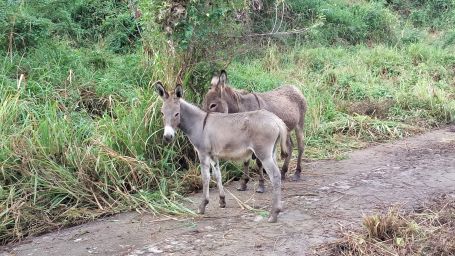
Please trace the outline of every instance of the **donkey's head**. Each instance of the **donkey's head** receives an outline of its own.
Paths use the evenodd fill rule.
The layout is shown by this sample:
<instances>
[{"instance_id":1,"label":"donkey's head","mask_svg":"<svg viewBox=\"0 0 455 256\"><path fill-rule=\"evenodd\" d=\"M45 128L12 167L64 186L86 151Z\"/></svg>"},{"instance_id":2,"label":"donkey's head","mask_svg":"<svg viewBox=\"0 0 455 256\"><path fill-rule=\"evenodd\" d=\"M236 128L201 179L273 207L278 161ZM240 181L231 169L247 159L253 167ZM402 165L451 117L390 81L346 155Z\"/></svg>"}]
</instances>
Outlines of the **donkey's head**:
<instances>
[{"instance_id":1,"label":"donkey's head","mask_svg":"<svg viewBox=\"0 0 455 256\"><path fill-rule=\"evenodd\" d=\"M226 101L222 96L223 90L225 89L227 77L226 71L222 70L220 76L214 75L211 81L211 87L205 96L203 104L203 109L208 112L217 112L228 113L228 105Z\"/></svg>"},{"instance_id":2,"label":"donkey's head","mask_svg":"<svg viewBox=\"0 0 455 256\"><path fill-rule=\"evenodd\" d=\"M167 92L160 81L155 83L155 87L157 92L163 101L161 111L163 115L164 125L165 125L163 138L166 142L170 143L175 136L175 131L180 124L180 100L183 96L183 89L181 85L177 85L175 89L174 88L174 93L170 94Z\"/></svg>"}]
</instances>

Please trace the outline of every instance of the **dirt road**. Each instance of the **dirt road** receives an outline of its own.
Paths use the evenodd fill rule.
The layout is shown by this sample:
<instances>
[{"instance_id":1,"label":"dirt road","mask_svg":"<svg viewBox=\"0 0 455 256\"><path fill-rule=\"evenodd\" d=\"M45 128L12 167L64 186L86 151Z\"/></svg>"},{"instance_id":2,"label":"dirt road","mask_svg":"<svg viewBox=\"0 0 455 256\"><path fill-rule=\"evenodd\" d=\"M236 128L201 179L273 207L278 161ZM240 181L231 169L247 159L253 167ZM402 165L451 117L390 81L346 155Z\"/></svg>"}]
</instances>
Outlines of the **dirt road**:
<instances>
[{"instance_id":1,"label":"dirt road","mask_svg":"<svg viewBox=\"0 0 455 256\"><path fill-rule=\"evenodd\" d=\"M145 216L134 213L123 214L30 239L21 244L3 248L2 255L258 255L309 255L318 244L334 239L336 231L351 224L358 225L363 214L385 210L389 206L397 202L407 207L413 207L429 197L438 193L451 192L455 191L455 133L445 128L393 143L374 146L351 153L348 159L339 161L318 161L305 164L304 179L300 182L286 181L283 185L284 212L279 216L278 224L270 224L256 212L242 210L234 197L227 193L227 208L223 209L218 208L217 189L211 189L211 201L204 217L167 220L161 217ZM235 190L236 182L226 186L236 197L254 207L268 207L270 203L270 184L266 184L268 192L264 194L256 194L251 182L249 191L241 192ZM194 210L202 195L198 194L189 198L195 202L192 206Z\"/></svg>"}]
</instances>

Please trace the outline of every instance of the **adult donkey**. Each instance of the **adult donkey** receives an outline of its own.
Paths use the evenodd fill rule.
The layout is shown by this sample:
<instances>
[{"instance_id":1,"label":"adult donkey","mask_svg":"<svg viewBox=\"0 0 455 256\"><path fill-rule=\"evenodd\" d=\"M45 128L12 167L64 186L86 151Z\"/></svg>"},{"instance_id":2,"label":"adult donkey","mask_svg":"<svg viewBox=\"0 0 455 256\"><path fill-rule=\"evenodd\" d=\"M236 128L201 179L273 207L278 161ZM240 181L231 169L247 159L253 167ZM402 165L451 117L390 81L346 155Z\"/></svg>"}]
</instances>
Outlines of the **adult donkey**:
<instances>
[{"instance_id":1,"label":"adult donkey","mask_svg":"<svg viewBox=\"0 0 455 256\"><path fill-rule=\"evenodd\" d=\"M159 95L163 99L162 111L164 119L164 140L168 142L174 138L175 130L178 128L187 136L197 152L200 160L204 197L199 207L199 213L203 214L209 201L210 164L219 189L220 207L224 208L226 204L219 163L219 159L243 160L250 159L253 153L261 161L273 185L272 206L269 222L276 222L278 214L282 210L281 193L281 183L280 172L275 161L275 145L280 139L282 147L286 149L287 128L283 121L271 112L263 110L233 114L216 113L210 114L183 100L183 88L178 84L171 96L165 89L160 81L154 84ZM282 151L282 157L286 157L287 151Z\"/></svg>"},{"instance_id":2,"label":"adult donkey","mask_svg":"<svg viewBox=\"0 0 455 256\"><path fill-rule=\"evenodd\" d=\"M211 83L211 87L204 98L203 110L211 112L236 113L261 109L265 109L273 113L284 121L290 131L295 130L298 148L297 166L294 174L292 180L299 180L301 175L301 163L304 150L303 135L305 114L307 109L307 103L302 93L296 87L288 85L280 87L272 91L261 93L249 93L231 88L226 84L227 80L227 74L225 70L222 70L219 76L213 76ZM281 177L284 181L290 162L292 151L292 141L288 133L287 146L289 154L285 160L281 170ZM248 172L249 160L244 162L244 171L239 190L246 190L249 177ZM264 192L264 180L261 161L256 160L259 170L259 185L256 191L260 193Z\"/></svg>"}]
</instances>

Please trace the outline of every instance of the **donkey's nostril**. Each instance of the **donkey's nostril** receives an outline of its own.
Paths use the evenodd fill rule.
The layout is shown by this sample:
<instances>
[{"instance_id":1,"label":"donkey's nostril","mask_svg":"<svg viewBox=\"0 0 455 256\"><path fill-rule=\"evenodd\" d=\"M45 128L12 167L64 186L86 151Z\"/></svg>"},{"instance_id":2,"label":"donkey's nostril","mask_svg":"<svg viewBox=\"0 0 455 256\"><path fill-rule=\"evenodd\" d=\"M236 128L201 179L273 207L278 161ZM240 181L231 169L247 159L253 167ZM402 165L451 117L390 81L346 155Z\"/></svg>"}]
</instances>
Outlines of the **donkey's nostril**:
<instances>
[{"instance_id":1,"label":"donkey's nostril","mask_svg":"<svg viewBox=\"0 0 455 256\"><path fill-rule=\"evenodd\" d=\"M168 143L172 141L173 137L173 135L164 135L163 137L164 141Z\"/></svg>"}]
</instances>

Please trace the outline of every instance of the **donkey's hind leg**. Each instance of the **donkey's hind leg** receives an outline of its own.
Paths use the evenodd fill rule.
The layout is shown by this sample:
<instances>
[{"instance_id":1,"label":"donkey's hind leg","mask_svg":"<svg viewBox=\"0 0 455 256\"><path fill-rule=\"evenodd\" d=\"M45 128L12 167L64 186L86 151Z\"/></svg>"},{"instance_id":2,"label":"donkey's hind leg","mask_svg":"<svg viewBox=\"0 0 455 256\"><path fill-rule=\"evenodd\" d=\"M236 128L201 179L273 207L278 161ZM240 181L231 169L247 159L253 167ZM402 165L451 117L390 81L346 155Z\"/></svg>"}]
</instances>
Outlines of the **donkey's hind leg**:
<instances>
[{"instance_id":1,"label":"donkey's hind leg","mask_svg":"<svg viewBox=\"0 0 455 256\"><path fill-rule=\"evenodd\" d=\"M240 181L240 186L236 189L240 191L245 191L247 188L247 184L249 180L249 160L246 160L243 164L243 173L242 177Z\"/></svg>"},{"instance_id":2,"label":"donkey's hind leg","mask_svg":"<svg viewBox=\"0 0 455 256\"><path fill-rule=\"evenodd\" d=\"M210 158L207 156L202 156L204 157L199 156L201 165L201 173L203 184L203 199L199 207L198 211L200 214L204 214L206 206L209 202L209 192L210 172Z\"/></svg>"},{"instance_id":3,"label":"donkey's hind leg","mask_svg":"<svg viewBox=\"0 0 455 256\"><path fill-rule=\"evenodd\" d=\"M301 175L302 167L301 169L302 156L304 152L304 137L303 124L304 123L300 124L295 128L298 148L297 164L295 172L292 178L293 181L297 181L301 179Z\"/></svg>"},{"instance_id":4,"label":"donkey's hind leg","mask_svg":"<svg viewBox=\"0 0 455 256\"><path fill-rule=\"evenodd\" d=\"M281 183L280 172L272 156L262 159L262 163L269 177L272 184L272 190L273 188L272 197L272 207L269 219L267 220L270 222L277 222L277 217L279 213L282 209L281 194Z\"/></svg>"},{"instance_id":5,"label":"donkey's hind leg","mask_svg":"<svg viewBox=\"0 0 455 256\"><path fill-rule=\"evenodd\" d=\"M264 193L265 191L265 187L264 183L265 181L263 172L263 168L262 164L260 160L256 158L256 163L258 167L259 177L259 181L258 188L256 190L257 193Z\"/></svg>"},{"instance_id":6,"label":"donkey's hind leg","mask_svg":"<svg viewBox=\"0 0 455 256\"><path fill-rule=\"evenodd\" d=\"M217 184L219 191L219 204L220 208L224 208L226 207L225 196L224 188L222 182L222 177L219 165L219 160L215 160L217 161L212 161L212 165L213 173L216 179Z\"/></svg>"},{"instance_id":7,"label":"donkey's hind leg","mask_svg":"<svg viewBox=\"0 0 455 256\"><path fill-rule=\"evenodd\" d=\"M281 171L281 180L285 180L286 176L286 172L288 171L289 165L292 155L293 145L290 134L288 133L287 141L286 146L287 144L288 153L284 161Z\"/></svg>"}]
</instances>

